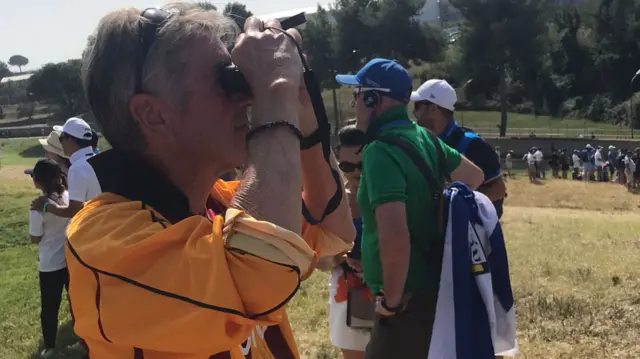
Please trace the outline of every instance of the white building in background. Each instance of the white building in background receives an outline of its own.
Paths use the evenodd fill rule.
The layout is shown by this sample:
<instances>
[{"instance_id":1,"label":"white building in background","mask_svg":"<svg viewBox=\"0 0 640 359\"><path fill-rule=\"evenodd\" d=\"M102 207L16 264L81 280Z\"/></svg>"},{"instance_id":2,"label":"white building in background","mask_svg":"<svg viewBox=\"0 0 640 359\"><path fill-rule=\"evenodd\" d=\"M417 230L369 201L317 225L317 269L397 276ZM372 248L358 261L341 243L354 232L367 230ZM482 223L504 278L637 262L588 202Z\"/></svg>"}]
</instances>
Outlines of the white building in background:
<instances>
[{"instance_id":1,"label":"white building in background","mask_svg":"<svg viewBox=\"0 0 640 359\"><path fill-rule=\"evenodd\" d=\"M16 83L24 81L26 81L31 77L33 76L33 73L27 73L23 74L15 75L4 77L0 80L0 84Z\"/></svg>"}]
</instances>

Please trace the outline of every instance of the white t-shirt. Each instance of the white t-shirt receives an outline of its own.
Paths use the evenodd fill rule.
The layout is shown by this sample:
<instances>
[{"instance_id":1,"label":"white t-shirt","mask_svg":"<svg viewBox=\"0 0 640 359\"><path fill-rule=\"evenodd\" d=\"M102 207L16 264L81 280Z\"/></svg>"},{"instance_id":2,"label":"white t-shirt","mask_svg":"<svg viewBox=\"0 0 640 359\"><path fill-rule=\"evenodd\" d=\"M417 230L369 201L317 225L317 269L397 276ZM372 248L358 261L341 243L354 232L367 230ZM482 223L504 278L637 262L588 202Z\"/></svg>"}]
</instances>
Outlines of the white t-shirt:
<instances>
[{"instance_id":1,"label":"white t-shirt","mask_svg":"<svg viewBox=\"0 0 640 359\"><path fill-rule=\"evenodd\" d=\"M539 150L537 150L533 155L534 158L536 162L541 162L543 159L543 153Z\"/></svg>"},{"instance_id":2,"label":"white t-shirt","mask_svg":"<svg viewBox=\"0 0 640 359\"><path fill-rule=\"evenodd\" d=\"M599 167L603 165L603 160L602 155L600 150L597 150L594 156L595 165Z\"/></svg>"},{"instance_id":3,"label":"white t-shirt","mask_svg":"<svg viewBox=\"0 0 640 359\"><path fill-rule=\"evenodd\" d=\"M31 210L29 217L29 234L33 236L42 236L41 240L39 244L39 270L42 272L50 272L59 270L66 267L64 248L66 240L66 229L70 219L56 216L49 213L42 214L42 212ZM62 204L66 206L69 201L69 194L66 190L61 196ZM49 203L54 204L56 202L49 198Z\"/></svg>"},{"instance_id":4,"label":"white t-shirt","mask_svg":"<svg viewBox=\"0 0 640 359\"><path fill-rule=\"evenodd\" d=\"M88 201L98 196L102 191L95 172L92 167L86 160L94 156L93 148L89 147L86 147L72 154L70 158L71 165L68 172L68 176L69 198L71 201L84 202Z\"/></svg>"},{"instance_id":5,"label":"white t-shirt","mask_svg":"<svg viewBox=\"0 0 640 359\"><path fill-rule=\"evenodd\" d=\"M579 168L581 165L580 161L581 163L580 157L576 154L574 153L572 156L573 167L575 168Z\"/></svg>"},{"instance_id":6,"label":"white t-shirt","mask_svg":"<svg viewBox=\"0 0 640 359\"><path fill-rule=\"evenodd\" d=\"M527 162L527 164L532 165L536 162L534 154L528 153L527 153L524 158Z\"/></svg>"},{"instance_id":7,"label":"white t-shirt","mask_svg":"<svg viewBox=\"0 0 640 359\"><path fill-rule=\"evenodd\" d=\"M629 170L632 173L634 173L636 169L636 165L631 158L627 155L624 157L625 169Z\"/></svg>"}]
</instances>

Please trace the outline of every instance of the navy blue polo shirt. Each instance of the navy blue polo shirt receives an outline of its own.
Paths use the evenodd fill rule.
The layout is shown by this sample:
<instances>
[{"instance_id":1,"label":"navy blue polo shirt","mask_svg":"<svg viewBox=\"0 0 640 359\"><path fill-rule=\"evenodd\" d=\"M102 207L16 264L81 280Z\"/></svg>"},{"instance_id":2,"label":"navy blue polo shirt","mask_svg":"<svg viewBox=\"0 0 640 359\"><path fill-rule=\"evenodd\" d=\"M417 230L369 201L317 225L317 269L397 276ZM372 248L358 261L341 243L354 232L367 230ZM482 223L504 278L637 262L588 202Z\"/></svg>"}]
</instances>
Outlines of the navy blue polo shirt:
<instances>
[{"instance_id":1,"label":"navy blue polo shirt","mask_svg":"<svg viewBox=\"0 0 640 359\"><path fill-rule=\"evenodd\" d=\"M484 184L485 184L501 176L501 170L500 161L492 146L488 144L485 140L470 129L458 125L453 118L445 129L439 136L447 145L457 150L482 170L484 174ZM499 200L494 202L498 216L501 218L504 200Z\"/></svg>"}]
</instances>

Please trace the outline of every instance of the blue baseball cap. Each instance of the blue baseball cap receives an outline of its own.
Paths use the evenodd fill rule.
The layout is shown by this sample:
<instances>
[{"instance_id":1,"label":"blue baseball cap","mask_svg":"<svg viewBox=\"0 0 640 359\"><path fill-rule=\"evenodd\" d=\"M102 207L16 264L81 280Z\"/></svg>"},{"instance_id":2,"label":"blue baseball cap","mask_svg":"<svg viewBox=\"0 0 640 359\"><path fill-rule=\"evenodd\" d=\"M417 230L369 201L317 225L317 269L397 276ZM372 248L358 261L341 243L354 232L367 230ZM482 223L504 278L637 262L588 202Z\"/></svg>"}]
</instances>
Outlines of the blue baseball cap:
<instances>
[{"instance_id":1,"label":"blue baseball cap","mask_svg":"<svg viewBox=\"0 0 640 359\"><path fill-rule=\"evenodd\" d=\"M378 90L382 95L405 103L409 103L413 83L412 78L408 71L394 60L377 58L370 61L354 75L336 75L336 81L342 85L360 87L372 90Z\"/></svg>"}]
</instances>

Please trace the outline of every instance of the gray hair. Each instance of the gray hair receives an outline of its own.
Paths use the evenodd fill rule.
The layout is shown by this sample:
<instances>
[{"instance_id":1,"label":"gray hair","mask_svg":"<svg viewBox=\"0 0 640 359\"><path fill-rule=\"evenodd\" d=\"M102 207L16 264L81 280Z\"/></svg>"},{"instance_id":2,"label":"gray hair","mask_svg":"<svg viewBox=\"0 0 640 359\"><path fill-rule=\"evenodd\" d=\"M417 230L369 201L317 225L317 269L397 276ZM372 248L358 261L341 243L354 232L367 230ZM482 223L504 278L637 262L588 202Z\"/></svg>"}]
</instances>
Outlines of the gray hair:
<instances>
[{"instance_id":1,"label":"gray hair","mask_svg":"<svg viewBox=\"0 0 640 359\"><path fill-rule=\"evenodd\" d=\"M94 35L90 37L87 48L83 55L83 66L82 77L86 95L92 110L101 126L104 136L115 149L126 151L140 151L145 148L146 142L137 122L133 117L129 109L129 102L136 93L136 84L140 75L137 63L137 58L143 50L140 39L140 22L147 20L140 17L141 11L132 7L111 12L102 18ZM145 93L153 94L182 107L185 101L184 77L189 65L186 56L194 40L208 37L212 42L219 38L228 47L232 45L239 32L234 22L215 11L205 11L195 3L173 2L163 8L173 14L159 29L155 40L149 49L142 70L142 88Z\"/></svg>"}]
</instances>

